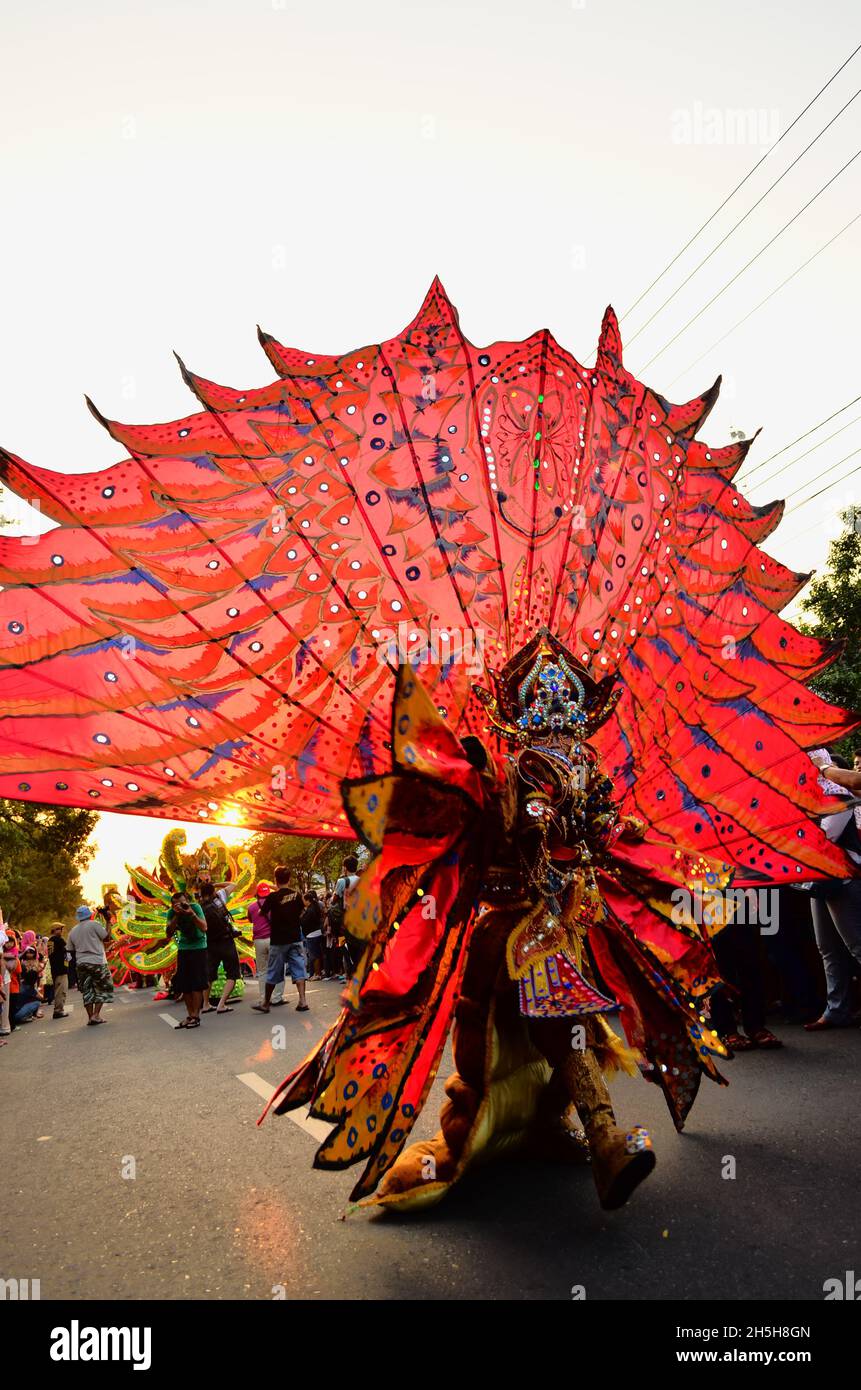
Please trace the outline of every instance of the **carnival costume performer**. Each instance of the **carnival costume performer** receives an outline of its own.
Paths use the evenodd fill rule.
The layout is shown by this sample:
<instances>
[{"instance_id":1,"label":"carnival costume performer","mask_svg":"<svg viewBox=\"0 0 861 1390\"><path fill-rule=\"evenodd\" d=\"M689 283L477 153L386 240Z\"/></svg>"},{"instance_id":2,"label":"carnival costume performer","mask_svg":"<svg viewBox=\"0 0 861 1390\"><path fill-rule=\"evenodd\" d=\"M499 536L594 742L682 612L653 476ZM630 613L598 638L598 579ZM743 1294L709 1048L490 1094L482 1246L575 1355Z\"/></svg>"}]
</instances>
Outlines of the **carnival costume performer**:
<instances>
[{"instance_id":1,"label":"carnival costume performer","mask_svg":"<svg viewBox=\"0 0 861 1390\"><path fill-rule=\"evenodd\" d=\"M347 904L347 931L367 944L336 1024L273 1100L277 1112L302 1104L334 1127L315 1158L322 1168L364 1163L353 1197L403 1207L436 1201L474 1162L519 1145L571 1152L579 1115L603 1205L619 1206L655 1162L648 1133L616 1125L603 1073L637 1067L663 1090L678 1127L724 1048L707 1028L706 1000L718 977L692 903L700 891L848 876L854 869L816 822L832 806L811 775L806 749L832 743L857 722L806 688L836 654L833 645L798 633L777 615L806 581L758 549L780 520L782 503L753 508L731 484L753 441L713 449L696 438L719 389L676 406L624 369L616 317L607 310L594 368L583 367L544 330L521 342L473 347L437 280L415 320L393 340L330 357L260 338L279 379L259 389L227 389L181 369L201 409L174 423L140 428L97 417L128 453L113 469L70 477L2 454L2 479L58 525L28 547L0 538L0 796L293 833L363 838L373 854ZM455 1069L434 1141L406 1147L453 1028Z\"/></svg>"}]
</instances>

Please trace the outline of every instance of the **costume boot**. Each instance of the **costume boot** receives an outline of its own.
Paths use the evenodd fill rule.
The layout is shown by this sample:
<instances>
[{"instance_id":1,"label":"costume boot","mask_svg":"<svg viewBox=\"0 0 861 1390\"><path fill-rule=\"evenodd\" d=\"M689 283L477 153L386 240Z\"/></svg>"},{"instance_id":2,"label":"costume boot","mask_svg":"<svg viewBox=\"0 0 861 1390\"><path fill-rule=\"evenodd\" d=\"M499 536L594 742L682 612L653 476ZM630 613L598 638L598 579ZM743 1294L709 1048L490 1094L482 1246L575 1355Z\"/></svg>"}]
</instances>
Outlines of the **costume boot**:
<instances>
[{"instance_id":1,"label":"costume boot","mask_svg":"<svg viewBox=\"0 0 861 1390\"><path fill-rule=\"evenodd\" d=\"M595 1183L602 1209L613 1210L623 1205L636 1187L654 1169L655 1157L649 1132L639 1125L626 1132L617 1126L608 1090L594 1053L588 1048L582 1051L572 1050L562 1065L568 1092L575 1105L588 1140Z\"/></svg>"}]
</instances>

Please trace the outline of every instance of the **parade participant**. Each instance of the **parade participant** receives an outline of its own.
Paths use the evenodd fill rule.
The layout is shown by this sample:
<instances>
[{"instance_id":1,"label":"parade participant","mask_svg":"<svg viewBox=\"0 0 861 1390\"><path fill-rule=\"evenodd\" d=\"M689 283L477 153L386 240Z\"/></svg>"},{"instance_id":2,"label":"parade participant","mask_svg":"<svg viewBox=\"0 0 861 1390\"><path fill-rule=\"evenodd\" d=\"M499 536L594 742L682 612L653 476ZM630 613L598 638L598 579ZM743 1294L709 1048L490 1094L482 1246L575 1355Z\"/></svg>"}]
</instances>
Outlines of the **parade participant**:
<instances>
[{"instance_id":1,"label":"parade participant","mask_svg":"<svg viewBox=\"0 0 861 1390\"><path fill-rule=\"evenodd\" d=\"M21 953L21 985L31 990L37 995L41 989L42 967L36 944L26 944Z\"/></svg>"},{"instance_id":2,"label":"parade participant","mask_svg":"<svg viewBox=\"0 0 861 1390\"><path fill-rule=\"evenodd\" d=\"M239 934L235 929L222 892L218 891L210 879L206 878L198 885L198 900L206 919L208 964L210 982L215 980L220 966L224 968L225 982L215 1013L224 1014L234 1011L229 1001L235 985L240 976L240 966L235 940ZM206 1007L203 1012L211 1012L212 1008Z\"/></svg>"},{"instance_id":3,"label":"parade participant","mask_svg":"<svg viewBox=\"0 0 861 1390\"><path fill-rule=\"evenodd\" d=\"M252 927L256 975L258 986L258 1002L262 1004L265 1000L265 989L270 951L270 934L271 930L268 918L262 909L262 902L273 890L273 884L262 880L257 886L255 900L247 908L247 915ZM271 1000L273 1006L285 1004L283 982L274 988Z\"/></svg>"},{"instance_id":4,"label":"parade participant","mask_svg":"<svg viewBox=\"0 0 861 1390\"><path fill-rule=\"evenodd\" d=\"M323 908L316 891L310 890L303 894L304 909L299 920L306 951L306 960L311 979L319 979L322 973L323 953L323 929L324 917Z\"/></svg>"},{"instance_id":5,"label":"parade participant","mask_svg":"<svg viewBox=\"0 0 861 1390\"><path fill-rule=\"evenodd\" d=\"M301 918L304 906L300 894L291 888L292 873L289 867L278 866L274 874L276 890L264 899L260 908L269 921L271 930L269 962L263 1002L251 1006L255 1011L269 1012L274 990L279 983L285 982L288 974L297 987L298 996L297 1011L308 1011L306 992L307 969L302 939Z\"/></svg>"},{"instance_id":6,"label":"parade participant","mask_svg":"<svg viewBox=\"0 0 861 1390\"><path fill-rule=\"evenodd\" d=\"M731 1054L752 1049L779 1049L784 1045L765 1025L765 990L758 926L744 921L731 921L717 934L712 944L721 977L731 989L719 986L712 997L710 1015L712 1023ZM739 1028L739 1013L744 1029L743 1034Z\"/></svg>"},{"instance_id":7,"label":"parade participant","mask_svg":"<svg viewBox=\"0 0 861 1390\"><path fill-rule=\"evenodd\" d=\"M19 1014L24 1006L35 1003L36 1007L31 1016L35 1018L43 1018L42 1002L42 983L43 967L38 955L37 946L31 943L21 952L20 961L19 990L17 1003ZM33 933L25 933L25 935L35 939Z\"/></svg>"},{"instance_id":8,"label":"parade participant","mask_svg":"<svg viewBox=\"0 0 861 1390\"><path fill-rule=\"evenodd\" d=\"M851 989L853 961L856 971L861 964L861 878L848 877L809 886L815 940L821 956L826 980L826 1008L818 1018L805 1024L807 1031L815 1032L851 1026L853 1021ZM820 772L820 785L829 793L857 796L861 793L861 772L846 768L843 761L825 748L811 752L811 760ZM823 820L823 828L831 840L840 845L855 864L861 864L861 840L853 808L842 810Z\"/></svg>"},{"instance_id":9,"label":"parade participant","mask_svg":"<svg viewBox=\"0 0 861 1390\"><path fill-rule=\"evenodd\" d=\"M363 951L363 945L349 931L346 924L346 913L348 902L358 882L358 858L351 854L343 859L342 874L336 881L328 911L328 919L343 955L343 966L344 974L339 978L346 978L346 973L355 970Z\"/></svg>"},{"instance_id":10,"label":"parade participant","mask_svg":"<svg viewBox=\"0 0 861 1390\"><path fill-rule=\"evenodd\" d=\"M113 1001L113 983L108 965L104 944L108 937L108 930L103 921L93 913L89 905L83 904L76 909L76 923L69 934L68 943L75 956L78 985L88 1017L88 1027L105 1023L101 1015L102 1005Z\"/></svg>"},{"instance_id":11,"label":"parade participant","mask_svg":"<svg viewBox=\"0 0 861 1390\"><path fill-rule=\"evenodd\" d=\"M176 937L177 951L177 965L173 980L175 994L186 1004L187 1017L176 1025L177 1029L199 1028L201 1010L208 991L210 978L207 948L207 921L203 908L183 891L172 893L170 910L166 926L166 934L169 939Z\"/></svg>"},{"instance_id":12,"label":"parade participant","mask_svg":"<svg viewBox=\"0 0 861 1390\"><path fill-rule=\"evenodd\" d=\"M9 1012L9 997L11 981L11 976L5 960L5 948L9 939L3 916L2 909L0 909L0 1036L3 1040L2 1045L6 1045L6 1041L11 1031Z\"/></svg>"},{"instance_id":13,"label":"parade participant","mask_svg":"<svg viewBox=\"0 0 861 1390\"><path fill-rule=\"evenodd\" d=\"M3 947L3 957L8 1005L8 1016L10 1029L14 1029L29 1021L39 1013L39 1000L24 996L21 983L22 969L16 933L9 931Z\"/></svg>"},{"instance_id":14,"label":"parade participant","mask_svg":"<svg viewBox=\"0 0 861 1390\"><path fill-rule=\"evenodd\" d=\"M36 947L40 973L42 1001L53 1004L54 992L53 978L48 953L48 943L47 938L39 936Z\"/></svg>"},{"instance_id":15,"label":"parade participant","mask_svg":"<svg viewBox=\"0 0 861 1390\"><path fill-rule=\"evenodd\" d=\"M575 1110L586 1132L600 1202L619 1206L653 1166L651 1139L640 1126L617 1126L603 1076L615 1066L638 1068L661 1089L679 1128L724 1047L703 1023L719 974L691 905L699 891L845 877L854 871L816 823L830 803L811 776L806 748L848 735L858 721L807 689L837 652L825 641L798 633L778 615L805 581L758 548L780 521L782 504L753 508L731 484L753 441L714 447L697 438L718 390L676 405L625 369L616 314L606 310L594 365L583 366L544 329L523 341L473 346L438 280L415 318L394 339L338 355L306 353L261 336L278 381L240 393L184 372L201 410L154 428L102 420L124 452L115 469L68 477L2 454L3 482L42 502L56 527L7 561L0 598L0 652L15 674L5 705L20 751L0 780L0 796L73 805L147 815L157 809L198 823L212 817L266 831L362 839L371 856L345 906L346 930L363 948L334 1028L275 1096L278 1112L302 1105L335 1127L316 1155L318 1167L366 1164L353 1196L403 1207L437 1200L476 1160L543 1136L569 1142ZM104 708L105 650L134 624L158 624L159 643L120 710ZM453 1029L454 1067L440 1135L423 1148L406 1148ZM297 911L282 891L269 896L272 957L301 946ZM146 568L129 545L137 525L146 539ZM270 505L278 525L260 525Z\"/></svg>"},{"instance_id":16,"label":"parade participant","mask_svg":"<svg viewBox=\"0 0 861 1390\"><path fill-rule=\"evenodd\" d=\"M68 952L65 939L65 927L61 922L52 923L48 952L54 988L53 1007L53 1018L61 1019L69 1016L65 1009L68 985Z\"/></svg>"}]
</instances>

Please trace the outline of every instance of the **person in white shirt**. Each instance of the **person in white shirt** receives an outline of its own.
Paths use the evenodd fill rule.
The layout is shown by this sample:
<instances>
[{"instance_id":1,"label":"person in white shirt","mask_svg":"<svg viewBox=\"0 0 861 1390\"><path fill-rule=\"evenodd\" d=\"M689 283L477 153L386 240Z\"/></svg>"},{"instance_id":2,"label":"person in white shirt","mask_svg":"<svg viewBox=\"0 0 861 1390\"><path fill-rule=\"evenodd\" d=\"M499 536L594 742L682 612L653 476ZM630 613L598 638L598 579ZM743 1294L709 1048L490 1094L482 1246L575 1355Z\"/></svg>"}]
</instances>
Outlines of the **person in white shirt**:
<instances>
[{"instance_id":1,"label":"person in white shirt","mask_svg":"<svg viewBox=\"0 0 861 1390\"><path fill-rule=\"evenodd\" d=\"M861 877L842 880L827 880L816 886L825 896L814 895L810 901L816 943L821 956L826 980L827 1002L822 1017L804 1025L809 1032L852 1026L851 980L853 959L856 967L861 966ZM841 789L852 797L861 795L861 773L841 766L826 749L815 749L808 755L820 772L819 786L829 794L837 794ZM861 839L850 802L849 809L824 818L822 826L829 839L839 844L854 862L861 864Z\"/></svg>"},{"instance_id":2,"label":"person in white shirt","mask_svg":"<svg viewBox=\"0 0 861 1390\"><path fill-rule=\"evenodd\" d=\"M103 1005L113 1000L113 982L107 962L104 943L108 935L108 928L99 918L95 917L88 905L80 905L76 911L76 923L68 937L68 946L75 954L78 985L88 1017L88 1027L104 1023L100 1015Z\"/></svg>"}]
</instances>

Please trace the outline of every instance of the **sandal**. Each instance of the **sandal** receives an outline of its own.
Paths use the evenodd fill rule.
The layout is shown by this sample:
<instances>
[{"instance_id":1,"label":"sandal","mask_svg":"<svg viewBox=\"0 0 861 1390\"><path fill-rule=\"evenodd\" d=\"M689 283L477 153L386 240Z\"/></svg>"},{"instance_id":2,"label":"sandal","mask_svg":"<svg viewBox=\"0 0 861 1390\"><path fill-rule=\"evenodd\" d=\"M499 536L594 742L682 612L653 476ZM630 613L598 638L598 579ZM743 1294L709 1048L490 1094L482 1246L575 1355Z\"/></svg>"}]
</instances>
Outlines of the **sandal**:
<instances>
[{"instance_id":1,"label":"sandal","mask_svg":"<svg viewBox=\"0 0 861 1390\"><path fill-rule=\"evenodd\" d=\"M270 1011L269 1007L261 1004L256 1004L251 1006L253 1011L257 1011L267 1013Z\"/></svg>"},{"instance_id":2,"label":"sandal","mask_svg":"<svg viewBox=\"0 0 861 1390\"><path fill-rule=\"evenodd\" d=\"M185 1029L191 1026L192 1020L190 1016L175 1025L175 1030L181 1029Z\"/></svg>"},{"instance_id":3,"label":"sandal","mask_svg":"<svg viewBox=\"0 0 861 1390\"><path fill-rule=\"evenodd\" d=\"M771 1049L782 1048L783 1042L766 1028L762 1028L752 1035L752 1042L756 1047L764 1049Z\"/></svg>"},{"instance_id":4,"label":"sandal","mask_svg":"<svg viewBox=\"0 0 861 1390\"><path fill-rule=\"evenodd\" d=\"M742 1051L751 1050L755 1047L755 1043L749 1038L743 1035L736 1033L729 1033L723 1040L726 1047L730 1049L733 1053Z\"/></svg>"},{"instance_id":5,"label":"sandal","mask_svg":"<svg viewBox=\"0 0 861 1390\"><path fill-rule=\"evenodd\" d=\"M201 1009L202 1014L208 1013L212 1013L217 1011L214 1006L209 1005L206 1007Z\"/></svg>"},{"instance_id":6,"label":"sandal","mask_svg":"<svg viewBox=\"0 0 861 1390\"><path fill-rule=\"evenodd\" d=\"M296 1011L309 1011L309 1006L306 1004L297 1004Z\"/></svg>"},{"instance_id":7,"label":"sandal","mask_svg":"<svg viewBox=\"0 0 861 1390\"><path fill-rule=\"evenodd\" d=\"M235 1010L230 1006L226 1006L223 1008L217 1008L213 1011L218 1015L216 1016L232 1012Z\"/></svg>"}]
</instances>

